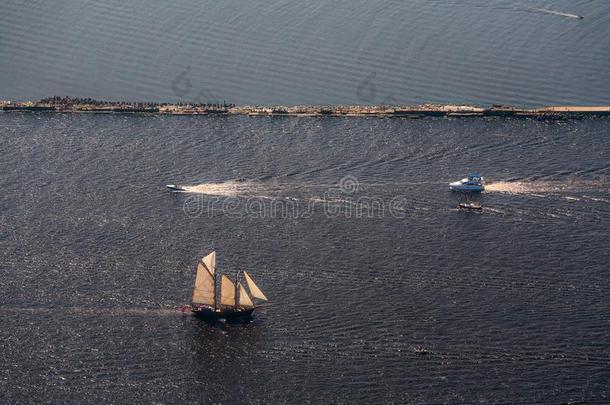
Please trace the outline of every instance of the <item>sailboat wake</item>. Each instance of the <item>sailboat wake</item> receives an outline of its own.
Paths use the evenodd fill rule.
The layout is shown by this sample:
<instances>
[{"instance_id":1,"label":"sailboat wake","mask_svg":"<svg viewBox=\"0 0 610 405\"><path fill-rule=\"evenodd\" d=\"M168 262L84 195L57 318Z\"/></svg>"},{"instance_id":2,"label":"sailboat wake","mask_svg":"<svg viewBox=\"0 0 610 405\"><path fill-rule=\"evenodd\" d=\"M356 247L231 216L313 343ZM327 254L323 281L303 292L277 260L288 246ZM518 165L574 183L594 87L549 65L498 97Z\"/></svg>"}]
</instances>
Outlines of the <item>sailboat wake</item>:
<instances>
[{"instance_id":1,"label":"sailboat wake","mask_svg":"<svg viewBox=\"0 0 610 405\"><path fill-rule=\"evenodd\" d=\"M37 307L1 307L0 312L23 314L29 313L34 314L54 314L61 313L67 315L76 316L80 315L85 316L98 315L103 314L111 316L124 316L128 315L149 316L175 316L181 313L178 307L176 308L125 308L123 307L109 308L75 307L55 307L51 308Z\"/></svg>"}]
</instances>

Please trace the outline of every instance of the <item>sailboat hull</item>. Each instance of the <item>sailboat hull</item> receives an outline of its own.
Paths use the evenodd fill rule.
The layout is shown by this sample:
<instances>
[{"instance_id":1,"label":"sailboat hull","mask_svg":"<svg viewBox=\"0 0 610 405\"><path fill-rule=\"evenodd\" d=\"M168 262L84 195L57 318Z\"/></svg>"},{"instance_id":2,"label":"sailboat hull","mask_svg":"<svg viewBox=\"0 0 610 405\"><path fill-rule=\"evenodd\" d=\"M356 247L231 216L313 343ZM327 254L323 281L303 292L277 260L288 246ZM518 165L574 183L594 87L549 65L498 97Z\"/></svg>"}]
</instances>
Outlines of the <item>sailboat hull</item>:
<instances>
[{"instance_id":1,"label":"sailboat hull","mask_svg":"<svg viewBox=\"0 0 610 405\"><path fill-rule=\"evenodd\" d=\"M202 307L204 308L192 308L191 311L193 314L195 316L202 319L212 320L223 319L241 319L251 317L253 312L256 308L242 309L230 309L216 310L209 308Z\"/></svg>"}]
</instances>

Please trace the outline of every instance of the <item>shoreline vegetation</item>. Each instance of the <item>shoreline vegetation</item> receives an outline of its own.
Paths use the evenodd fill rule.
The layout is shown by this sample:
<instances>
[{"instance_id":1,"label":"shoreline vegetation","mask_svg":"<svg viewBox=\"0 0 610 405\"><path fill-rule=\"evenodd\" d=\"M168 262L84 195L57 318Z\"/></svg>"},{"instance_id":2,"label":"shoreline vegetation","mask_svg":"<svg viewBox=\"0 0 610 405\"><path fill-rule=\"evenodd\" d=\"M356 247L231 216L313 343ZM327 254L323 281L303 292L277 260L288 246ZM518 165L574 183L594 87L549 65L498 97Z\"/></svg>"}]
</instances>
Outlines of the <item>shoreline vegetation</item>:
<instances>
[{"instance_id":1,"label":"shoreline vegetation","mask_svg":"<svg viewBox=\"0 0 610 405\"><path fill-rule=\"evenodd\" d=\"M20 102L0 101L0 110L10 112L102 113L117 113L185 115L210 115L214 114L229 115L272 116L346 116L397 117L418 118L431 116L436 117L500 116L507 117L547 117L551 118L599 116L610 116L610 106L553 106L538 108L522 108L513 106L493 104L490 108L472 105L438 104L363 106L338 106L240 106L224 103L167 103L108 101L100 101L89 98L62 97L56 96L36 101Z\"/></svg>"}]
</instances>

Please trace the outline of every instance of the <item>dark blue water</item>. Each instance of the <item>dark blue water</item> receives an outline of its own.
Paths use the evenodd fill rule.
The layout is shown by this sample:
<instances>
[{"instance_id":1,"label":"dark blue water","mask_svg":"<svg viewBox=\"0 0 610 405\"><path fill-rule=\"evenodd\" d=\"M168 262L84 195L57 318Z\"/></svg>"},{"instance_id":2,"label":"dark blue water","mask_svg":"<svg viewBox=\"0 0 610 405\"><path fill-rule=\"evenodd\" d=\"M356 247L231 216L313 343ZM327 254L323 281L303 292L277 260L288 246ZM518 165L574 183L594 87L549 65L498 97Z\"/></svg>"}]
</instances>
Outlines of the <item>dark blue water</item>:
<instances>
[{"instance_id":1,"label":"dark blue water","mask_svg":"<svg viewBox=\"0 0 610 405\"><path fill-rule=\"evenodd\" d=\"M607 402L609 394L610 198L610 144L608 120L552 121L489 119L424 119L117 116L0 113L0 400L4 402L34 401L121 402L468 402ZM210 325L179 314L178 305L189 301L197 259L214 249L218 252L219 268L233 275L239 270L250 271L270 298L271 304L246 325ZM472 170L480 170L490 182L480 214L456 211L459 198L447 191L447 183ZM163 189L168 182L189 185L192 193L172 194Z\"/></svg>"},{"instance_id":2,"label":"dark blue water","mask_svg":"<svg viewBox=\"0 0 610 405\"><path fill-rule=\"evenodd\" d=\"M0 16L0 99L31 100L56 94L115 100L156 100L209 102L226 100L238 104L384 104L432 102L533 105L562 104L610 104L610 2L581 0L522 0L461 1L427 0L397 1L316 1L301 2L278 0L181 1L169 3L162 1L39 1L5 3ZM584 17L571 19L570 14Z\"/></svg>"}]
</instances>

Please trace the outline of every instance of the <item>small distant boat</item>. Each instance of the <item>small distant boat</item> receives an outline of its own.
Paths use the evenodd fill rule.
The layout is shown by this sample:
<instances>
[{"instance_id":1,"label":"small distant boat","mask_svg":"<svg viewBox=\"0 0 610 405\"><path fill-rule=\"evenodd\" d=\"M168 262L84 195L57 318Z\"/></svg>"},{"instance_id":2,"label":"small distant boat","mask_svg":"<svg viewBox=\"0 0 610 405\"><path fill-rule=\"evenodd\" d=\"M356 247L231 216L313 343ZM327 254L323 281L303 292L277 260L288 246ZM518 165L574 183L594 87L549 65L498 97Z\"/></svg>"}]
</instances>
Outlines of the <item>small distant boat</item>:
<instances>
[{"instance_id":1,"label":"small distant boat","mask_svg":"<svg viewBox=\"0 0 610 405\"><path fill-rule=\"evenodd\" d=\"M470 202L467 202L463 203L459 203L458 206L459 209L469 210L480 211L482 210L482 207L480 203Z\"/></svg>"},{"instance_id":2,"label":"small distant boat","mask_svg":"<svg viewBox=\"0 0 610 405\"><path fill-rule=\"evenodd\" d=\"M197 317L210 320L244 318L250 317L256 308L262 306L256 302L268 302L267 298L247 272L243 272L248 291L240 281L235 281L225 274L219 274L216 270L216 253L213 252L201 259L197 265L197 270L191 305L182 305L182 312L190 311ZM216 287L220 282L220 288ZM215 293L219 289L219 294Z\"/></svg>"},{"instance_id":3,"label":"small distant boat","mask_svg":"<svg viewBox=\"0 0 610 405\"><path fill-rule=\"evenodd\" d=\"M453 182L448 185L452 191L467 192L481 192L485 190L484 183L484 179L480 174L476 173L471 173L466 176L468 177L459 181Z\"/></svg>"},{"instance_id":4,"label":"small distant boat","mask_svg":"<svg viewBox=\"0 0 610 405\"><path fill-rule=\"evenodd\" d=\"M170 191L181 192L187 191L186 188L172 184L165 185Z\"/></svg>"}]
</instances>

